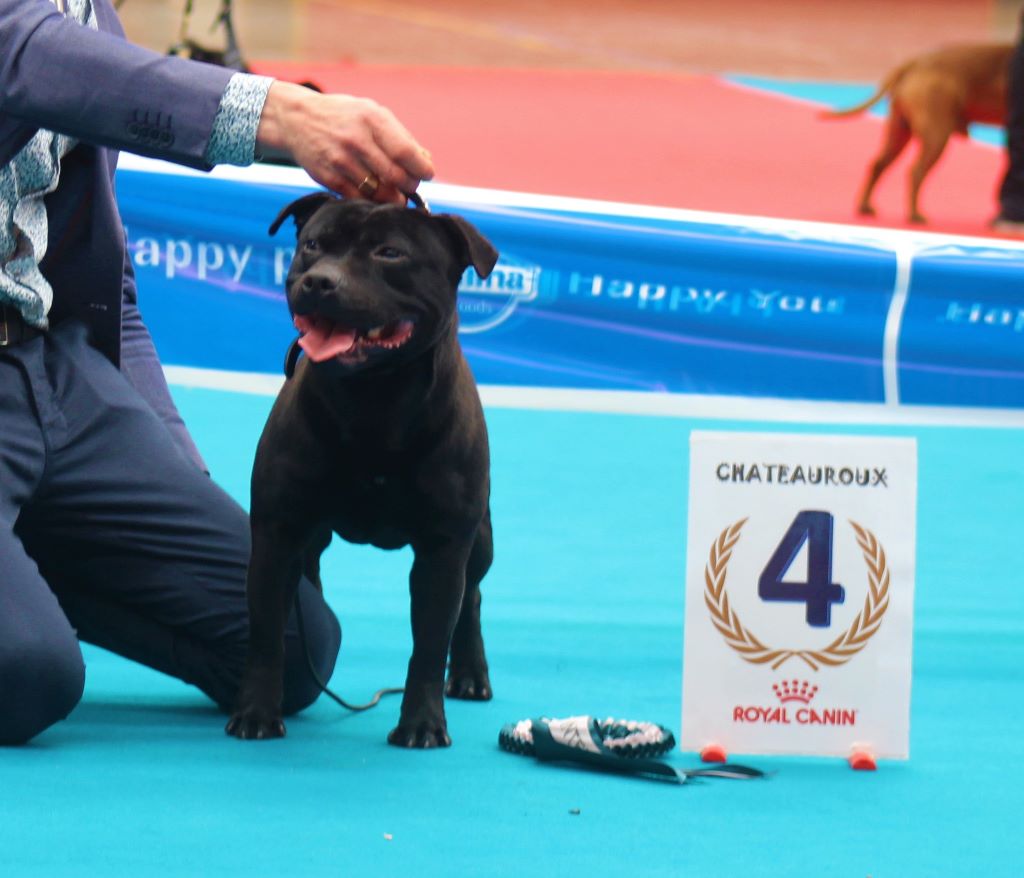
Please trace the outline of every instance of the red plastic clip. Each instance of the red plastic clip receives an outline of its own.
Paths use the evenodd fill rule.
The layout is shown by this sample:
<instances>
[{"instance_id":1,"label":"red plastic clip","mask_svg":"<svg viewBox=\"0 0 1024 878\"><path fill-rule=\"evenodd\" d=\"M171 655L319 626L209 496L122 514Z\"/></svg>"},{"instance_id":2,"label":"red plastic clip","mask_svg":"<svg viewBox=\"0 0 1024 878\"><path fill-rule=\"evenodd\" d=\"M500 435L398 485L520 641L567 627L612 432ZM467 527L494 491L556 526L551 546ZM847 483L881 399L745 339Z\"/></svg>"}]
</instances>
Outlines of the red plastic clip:
<instances>
[{"instance_id":1,"label":"red plastic clip","mask_svg":"<svg viewBox=\"0 0 1024 878\"><path fill-rule=\"evenodd\" d=\"M703 762L716 763L727 763L727 755L725 749L721 745L715 744L709 744L702 749L700 753L700 758Z\"/></svg>"},{"instance_id":2,"label":"red plastic clip","mask_svg":"<svg viewBox=\"0 0 1024 878\"><path fill-rule=\"evenodd\" d=\"M852 769L862 771L873 771L877 770L877 764L875 758L871 752L865 749L858 748L853 750L848 760Z\"/></svg>"}]
</instances>

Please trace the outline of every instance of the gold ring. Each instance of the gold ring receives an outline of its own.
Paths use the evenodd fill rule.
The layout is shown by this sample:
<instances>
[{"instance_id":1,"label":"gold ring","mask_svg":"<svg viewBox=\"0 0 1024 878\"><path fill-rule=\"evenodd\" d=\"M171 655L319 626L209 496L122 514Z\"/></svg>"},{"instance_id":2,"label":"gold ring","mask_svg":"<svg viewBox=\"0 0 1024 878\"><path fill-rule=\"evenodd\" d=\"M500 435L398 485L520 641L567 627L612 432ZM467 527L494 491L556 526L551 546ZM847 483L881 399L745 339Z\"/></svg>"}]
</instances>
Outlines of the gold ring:
<instances>
[{"instance_id":1,"label":"gold ring","mask_svg":"<svg viewBox=\"0 0 1024 878\"><path fill-rule=\"evenodd\" d=\"M376 193L380 185L380 181L374 174L370 173L358 185L357 189L362 195L368 198L372 198Z\"/></svg>"}]
</instances>

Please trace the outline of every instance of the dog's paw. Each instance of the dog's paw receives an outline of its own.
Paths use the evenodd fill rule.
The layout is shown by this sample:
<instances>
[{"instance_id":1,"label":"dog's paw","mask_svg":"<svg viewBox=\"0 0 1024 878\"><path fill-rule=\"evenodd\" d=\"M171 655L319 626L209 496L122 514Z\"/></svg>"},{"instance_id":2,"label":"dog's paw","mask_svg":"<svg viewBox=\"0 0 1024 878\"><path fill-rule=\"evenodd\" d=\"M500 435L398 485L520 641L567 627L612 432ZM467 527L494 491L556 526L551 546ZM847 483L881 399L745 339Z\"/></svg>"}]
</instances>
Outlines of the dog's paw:
<instances>
[{"instance_id":1,"label":"dog's paw","mask_svg":"<svg viewBox=\"0 0 1024 878\"><path fill-rule=\"evenodd\" d=\"M876 211L872 205L868 204L861 204L858 208L858 213L863 216L872 217L876 216Z\"/></svg>"},{"instance_id":2,"label":"dog's paw","mask_svg":"<svg viewBox=\"0 0 1024 878\"><path fill-rule=\"evenodd\" d=\"M453 698L467 700L487 701L492 699L493 695L487 669L486 668L479 670L458 670L452 669L449 674L445 690L446 696Z\"/></svg>"},{"instance_id":3,"label":"dog's paw","mask_svg":"<svg viewBox=\"0 0 1024 878\"><path fill-rule=\"evenodd\" d=\"M249 708L237 711L230 718L225 728L226 734L245 740L259 740L285 737L286 732L285 725L280 715L255 708Z\"/></svg>"},{"instance_id":4,"label":"dog's paw","mask_svg":"<svg viewBox=\"0 0 1024 878\"><path fill-rule=\"evenodd\" d=\"M387 739L390 745L414 749L429 749L441 747L450 747L452 743L443 720L439 723L427 721L417 723L407 724L402 722L390 732Z\"/></svg>"}]
</instances>

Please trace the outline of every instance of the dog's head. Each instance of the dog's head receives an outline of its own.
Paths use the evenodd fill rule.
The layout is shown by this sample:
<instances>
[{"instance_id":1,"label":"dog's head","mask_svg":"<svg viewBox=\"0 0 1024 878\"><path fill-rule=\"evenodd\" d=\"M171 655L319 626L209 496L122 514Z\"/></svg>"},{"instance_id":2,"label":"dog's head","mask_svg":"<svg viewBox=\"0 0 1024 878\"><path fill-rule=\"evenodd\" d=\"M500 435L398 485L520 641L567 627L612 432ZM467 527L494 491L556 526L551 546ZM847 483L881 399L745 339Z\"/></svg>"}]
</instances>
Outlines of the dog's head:
<instances>
[{"instance_id":1,"label":"dog's head","mask_svg":"<svg viewBox=\"0 0 1024 878\"><path fill-rule=\"evenodd\" d=\"M469 223L460 217L358 200L344 200L322 192L302 197L284 208L269 229L273 235L288 216L294 219L297 230L296 252L286 279L287 298L304 353L315 363L332 362L348 370L394 367L432 347L455 323L457 286L466 268L471 265L484 278L491 272L498 256L496 249Z\"/></svg>"}]
</instances>

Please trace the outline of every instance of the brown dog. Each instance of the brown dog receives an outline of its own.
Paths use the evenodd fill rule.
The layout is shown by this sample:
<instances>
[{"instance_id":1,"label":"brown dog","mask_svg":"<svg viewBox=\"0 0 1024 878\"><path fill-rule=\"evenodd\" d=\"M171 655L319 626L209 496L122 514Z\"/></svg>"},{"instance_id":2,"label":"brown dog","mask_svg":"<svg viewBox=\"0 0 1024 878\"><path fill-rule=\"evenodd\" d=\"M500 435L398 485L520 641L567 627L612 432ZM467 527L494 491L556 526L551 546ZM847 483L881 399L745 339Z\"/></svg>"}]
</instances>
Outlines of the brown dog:
<instances>
[{"instance_id":1,"label":"brown dog","mask_svg":"<svg viewBox=\"0 0 1024 878\"><path fill-rule=\"evenodd\" d=\"M919 154L911 169L908 218L913 224L926 221L918 208L919 194L923 181L941 155L951 134L967 134L967 124L974 122L1004 124L1006 116L1008 64L1013 48L1010 44L953 45L916 57L891 72L871 98L850 109L823 113L826 118L848 117L863 112L887 95L891 100L883 148L871 165L859 199L858 210L863 215L875 215L870 197L880 177L914 136L920 143Z\"/></svg>"}]
</instances>

